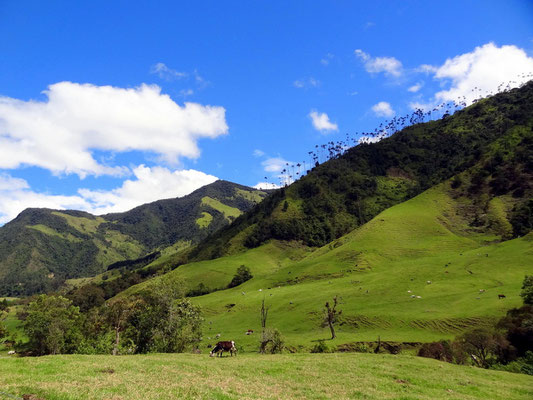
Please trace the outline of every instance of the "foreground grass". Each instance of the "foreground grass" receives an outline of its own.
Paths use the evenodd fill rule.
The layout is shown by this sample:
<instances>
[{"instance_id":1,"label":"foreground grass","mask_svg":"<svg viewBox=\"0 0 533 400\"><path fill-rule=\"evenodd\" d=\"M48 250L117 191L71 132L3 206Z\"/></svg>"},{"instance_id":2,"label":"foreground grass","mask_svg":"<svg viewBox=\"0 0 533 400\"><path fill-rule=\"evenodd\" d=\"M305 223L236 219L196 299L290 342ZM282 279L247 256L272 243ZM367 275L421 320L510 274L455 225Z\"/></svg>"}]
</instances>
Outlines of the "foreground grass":
<instances>
[{"instance_id":1,"label":"foreground grass","mask_svg":"<svg viewBox=\"0 0 533 400\"><path fill-rule=\"evenodd\" d=\"M533 377L524 375L454 365L412 356L353 354L298 354L263 356L247 354L232 358L210 358L206 355L178 354L159 354L136 356L50 356L38 358L0 358L0 391L18 396L32 394L48 400L85 399L239 399L353 399L529 399L533 397Z\"/></svg>"}]
</instances>

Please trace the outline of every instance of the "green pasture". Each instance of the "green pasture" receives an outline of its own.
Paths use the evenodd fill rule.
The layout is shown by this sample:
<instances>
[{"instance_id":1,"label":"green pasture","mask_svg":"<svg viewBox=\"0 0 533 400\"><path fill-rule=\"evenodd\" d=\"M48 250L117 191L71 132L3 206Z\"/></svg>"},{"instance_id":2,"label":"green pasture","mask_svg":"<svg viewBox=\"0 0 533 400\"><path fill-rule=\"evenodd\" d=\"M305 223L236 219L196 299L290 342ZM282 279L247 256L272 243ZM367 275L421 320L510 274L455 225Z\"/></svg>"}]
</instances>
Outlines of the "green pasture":
<instances>
[{"instance_id":1,"label":"green pasture","mask_svg":"<svg viewBox=\"0 0 533 400\"><path fill-rule=\"evenodd\" d=\"M261 356L256 354L241 354L236 357L211 358L204 354L156 354L133 356L50 356L34 358L0 357L0 400L32 395L48 400L93 399L135 400L168 399L469 399L530 399L533 395L533 377L529 376L449 364L434 360L402 355L397 356L353 353L346 354L293 354Z\"/></svg>"},{"instance_id":2,"label":"green pasture","mask_svg":"<svg viewBox=\"0 0 533 400\"><path fill-rule=\"evenodd\" d=\"M260 331L259 311L262 300L270 307L267 325L280 329L289 346L310 348L319 339L329 339L329 329L321 327L323 304L338 295L343 313L337 327L338 338L327 343L332 346L355 341L376 341L379 335L382 340L420 342L451 338L469 328L490 324L505 314L506 310L521 305L520 290L524 275L533 272L533 235L500 243L497 233L479 233L471 229L460 212L465 200L452 198L448 193L448 186L444 184L431 189L411 200L384 211L367 224L330 244L314 251L302 245L271 242L258 248L217 259L180 266L170 274L183 278L191 289L201 282L211 289L222 289L227 286L238 267L245 264L255 277L236 288L216 291L204 296L193 298L194 302L202 307L205 319L203 345L212 344L217 334L223 338L236 340L241 347L251 351L258 347L258 334L244 335L247 330ZM160 277L126 290L125 295L157 283ZM504 294L506 299L498 299L498 294Z\"/></svg>"}]
</instances>

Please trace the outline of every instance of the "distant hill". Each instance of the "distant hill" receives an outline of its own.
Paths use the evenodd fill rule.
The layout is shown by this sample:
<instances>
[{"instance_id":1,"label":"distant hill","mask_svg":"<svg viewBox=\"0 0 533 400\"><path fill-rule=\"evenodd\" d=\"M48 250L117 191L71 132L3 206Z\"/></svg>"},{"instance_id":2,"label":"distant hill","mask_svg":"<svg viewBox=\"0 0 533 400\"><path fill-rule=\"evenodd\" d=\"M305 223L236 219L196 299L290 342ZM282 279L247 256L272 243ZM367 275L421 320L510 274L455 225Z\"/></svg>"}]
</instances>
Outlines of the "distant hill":
<instances>
[{"instance_id":1,"label":"distant hill","mask_svg":"<svg viewBox=\"0 0 533 400\"><path fill-rule=\"evenodd\" d=\"M127 212L97 216L82 211L39 209L27 209L12 221L0 228L0 295L23 295L54 290L60 286L66 279L94 275L105 271L109 265L121 261L141 258L150 253L173 246L174 251L199 242L222 227L227 225L244 212L250 209L265 197L268 193L230 182L219 180L181 198L162 200L137 207Z\"/></svg>"}]
</instances>

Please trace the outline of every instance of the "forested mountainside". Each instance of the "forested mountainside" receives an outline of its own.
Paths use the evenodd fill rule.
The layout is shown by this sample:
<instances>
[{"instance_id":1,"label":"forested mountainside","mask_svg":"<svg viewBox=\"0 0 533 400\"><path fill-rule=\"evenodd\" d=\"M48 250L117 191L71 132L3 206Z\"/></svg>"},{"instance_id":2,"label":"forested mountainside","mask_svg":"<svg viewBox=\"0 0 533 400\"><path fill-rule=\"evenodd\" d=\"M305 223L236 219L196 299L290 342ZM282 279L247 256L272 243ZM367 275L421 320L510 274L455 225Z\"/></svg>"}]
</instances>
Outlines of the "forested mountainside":
<instances>
[{"instance_id":1,"label":"forested mountainside","mask_svg":"<svg viewBox=\"0 0 533 400\"><path fill-rule=\"evenodd\" d=\"M173 249L184 248L197 243L230 222L262 200L268 193L230 182L219 180L181 198L161 200L134 208L128 212L98 216L79 211L40 209L27 209L12 221L0 228L0 295L24 295L55 290L63 283L65 279L98 274L106 270L108 266L120 261L138 259L173 245Z\"/></svg>"},{"instance_id":2,"label":"forested mountainside","mask_svg":"<svg viewBox=\"0 0 533 400\"><path fill-rule=\"evenodd\" d=\"M481 224L491 196L508 194L512 200L506 207L512 226L508 227L507 238L521 235L533 228L531 196L533 163L532 147L533 107L533 81L524 86L484 99L451 115L446 115L441 119L410 126L377 143L361 144L351 148L341 155L315 167L305 176L291 185L278 191L247 213L200 244L191 252L189 260L211 259L249 248L254 248L271 239L286 240L298 240L310 246L324 245L370 220L380 212L406 200L437 184L457 175L456 185L463 187L467 193L480 199L471 214L478 217L471 225ZM468 169L468 174L461 176Z\"/></svg>"}]
</instances>

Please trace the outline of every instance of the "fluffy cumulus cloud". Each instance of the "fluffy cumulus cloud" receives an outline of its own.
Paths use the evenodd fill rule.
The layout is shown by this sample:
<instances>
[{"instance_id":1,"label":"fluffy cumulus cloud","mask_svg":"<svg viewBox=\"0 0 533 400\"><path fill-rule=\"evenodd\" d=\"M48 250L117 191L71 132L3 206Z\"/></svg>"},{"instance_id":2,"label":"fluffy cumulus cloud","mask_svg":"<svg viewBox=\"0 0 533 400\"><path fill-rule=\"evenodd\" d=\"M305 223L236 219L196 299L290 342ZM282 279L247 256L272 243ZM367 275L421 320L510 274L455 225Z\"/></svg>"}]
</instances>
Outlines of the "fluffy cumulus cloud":
<instances>
[{"instance_id":1,"label":"fluffy cumulus cloud","mask_svg":"<svg viewBox=\"0 0 533 400\"><path fill-rule=\"evenodd\" d=\"M372 106L371 110L375 113L375 115L379 117L392 117L395 113L390 104L390 103L383 101L382 101Z\"/></svg>"},{"instance_id":2,"label":"fluffy cumulus cloud","mask_svg":"<svg viewBox=\"0 0 533 400\"><path fill-rule=\"evenodd\" d=\"M225 108L216 106L206 106L195 103L185 103L183 107L177 104L156 85L147 85L127 89L108 86L98 86L68 82L60 82L50 86L44 93L47 97L47 101L24 101L7 97L0 97L0 169L13 169L22 166L36 166L47 169L56 174L74 173L80 176L124 173L124 168L110 166L99 163L93 156L92 150L116 152L143 151L157 154L161 160L171 165L178 164L180 157L197 158L201 154L196 142L202 138L214 138L227 133L228 129L225 119Z\"/></svg>"},{"instance_id":3,"label":"fluffy cumulus cloud","mask_svg":"<svg viewBox=\"0 0 533 400\"><path fill-rule=\"evenodd\" d=\"M444 64L434 70L434 79L451 82L451 88L435 93L436 102L463 99L469 104L481 95L486 95L498 90L499 84L505 86L509 83L510 87L516 87L532 78L533 68L533 58L528 56L525 51L513 45L506 45L499 47L492 42L476 48L471 52L463 54L447 60Z\"/></svg>"},{"instance_id":4,"label":"fluffy cumulus cloud","mask_svg":"<svg viewBox=\"0 0 533 400\"><path fill-rule=\"evenodd\" d=\"M133 169L135 179L127 180L123 182L122 186L109 191L97 191L85 189L80 189L77 195L67 196L33 192L26 180L12 177L6 173L0 174L0 224L4 224L17 216L23 210L30 207L40 207L56 209L76 209L98 214L126 211L142 204L166 198L171 198L184 196L201 187L216 181L217 177L194 170L182 170L174 171L161 167L148 167L141 165Z\"/></svg>"},{"instance_id":5,"label":"fluffy cumulus cloud","mask_svg":"<svg viewBox=\"0 0 533 400\"><path fill-rule=\"evenodd\" d=\"M136 179L124 181L121 187L115 189L110 191L95 191L84 189L79 189L79 195L88 202L93 213L100 214L115 212L125 211L142 204L162 199L169 198L182 197L203 186L212 183L219 178L196 170L180 170L172 171L163 167L148 167L141 165L132 170Z\"/></svg>"},{"instance_id":6,"label":"fluffy cumulus cloud","mask_svg":"<svg viewBox=\"0 0 533 400\"><path fill-rule=\"evenodd\" d=\"M397 78L401 76L403 72L403 67L400 61L393 57L373 57L368 54L360 49L358 49L353 52L363 63L367 72L374 74L383 73L388 76Z\"/></svg>"},{"instance_id":7,"label":"fluffy cumulus cloud","mask_svg":"<svg viewBox=\"0 0 533 400\"><path fill-rule=\"evenodd\" d=\"M338 125L330 121L329 116L325 113L320 113L314 110L309 113L309 114L313 127L317 130L323 133L327 133L335 131L338 131Z\"/></svg>"},{"instance_id":8,"label":"fluffy cumulus cloud","mask_svg":"<svg viewBox=\"0 0 533 400\"><path fill-rule=\"evenodd\" d=\"M512 88L517 87L533 78L533 58L528 56L524 50L512 45L506 45L499 47L492 42L475 48L472 52L459 55L448 59L441 66L436 66L425 64L418 67L413 71L431 76L444 89L436 92L432 98L425 101L417 101L410 103L411 109L431 109L437 104L444 102L455 101L464 102L468 105L478 98L487 96L505 88ZM417 92L419 88L419 83L407 89L412 92Z\"/></svg>"},{"instance_id":9,"label":"fluffy cumulus cloud","mask_svg":"<svg viewBox=\"0 0 533 400\"><path fill-rule=\"evenodd\" d=\"M81 196L71 196L53 195L33 192L26 180L12 177L9 174L3 173L0 176L0 224L4 224L17 216L23 210L30 207L36 207L70 209L84 209L88 205Z\"/></svg>"}]
</instances>

